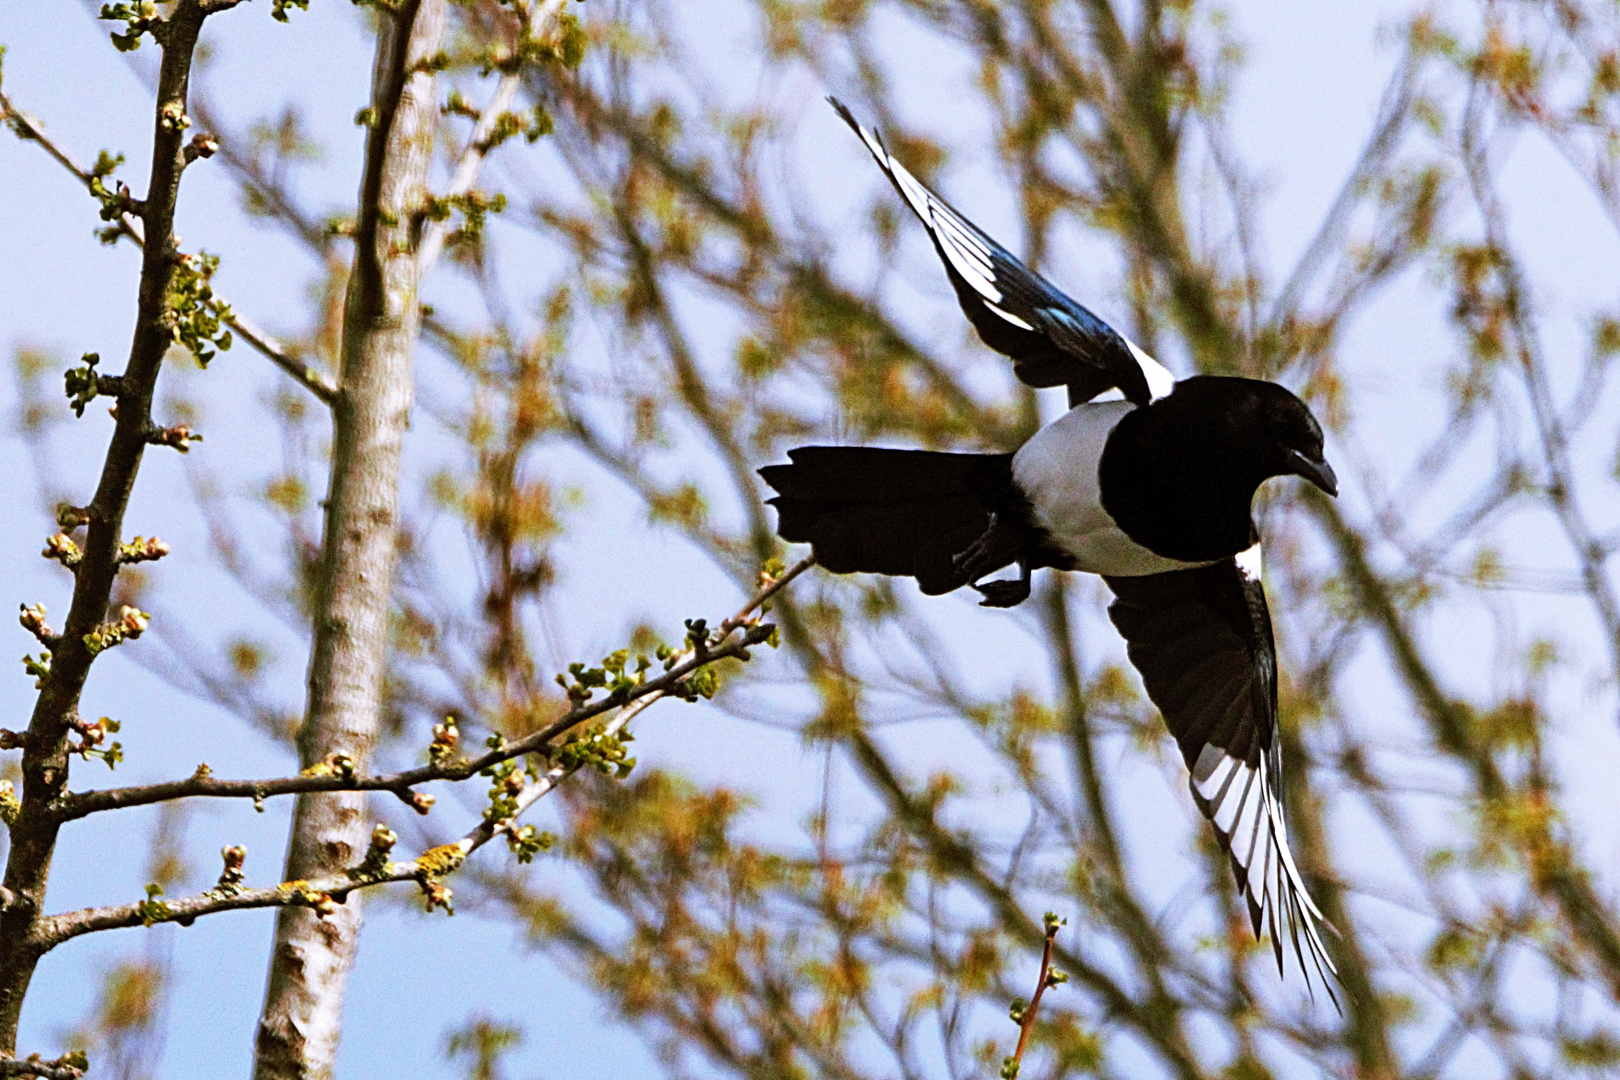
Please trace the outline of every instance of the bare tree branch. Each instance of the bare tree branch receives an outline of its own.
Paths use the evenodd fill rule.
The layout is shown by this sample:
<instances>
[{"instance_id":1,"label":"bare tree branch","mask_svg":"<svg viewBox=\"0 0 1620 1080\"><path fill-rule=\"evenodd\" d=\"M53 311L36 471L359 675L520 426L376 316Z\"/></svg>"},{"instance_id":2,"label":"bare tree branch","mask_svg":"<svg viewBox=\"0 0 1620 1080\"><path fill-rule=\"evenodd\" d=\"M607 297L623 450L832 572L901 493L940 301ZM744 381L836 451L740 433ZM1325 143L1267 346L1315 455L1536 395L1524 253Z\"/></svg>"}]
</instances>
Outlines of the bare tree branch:
<instances>
[{"instance_id":1,"label":"bare tree branch","mask_svg":"<svg viewBox=\"0 0 1620 1080\"><path fill-rule=\"evenodd\" d=\"M751 648L768 640L773 627L748 618L751 613L815 563L808 557L769 582L742 610L721 624L715 637L704 649L675 664L668 671L620 694L572 708L533 734L475 758L443 765L428 765L387 775L324 774L254 780L224 780L200 773L187 779L64 795L60 805L60 820L65 822L100 812L194 797L262 799L292 794L337 791L389 791L416 807L413 786L436 780L462 781L502 762L534 753L546 754L554 740L589 720L628 703L680 690L691 674L721 660L746 658ZM731 637L742 628L742 637Z\"/></svg>"},{"instance_id":2,"label":"bare tree branch","mask_svg":"<svg viewBox=\"0 0 1620 1080\"><path fill-rule=\"evenodd\" d=\"M335 399L336 388L324 374L304 363L272 335L238 313L221 299L218 304L224 322L249 344L330 407ZM90 171L79 165L48 136L39 122L20 110L0 90L0 121L9 125L21 140L35 142L93 193L95 178ZM121 210L113 219L112 228L140 248L145 244L142 218L128 210ZM225 4L208 10L222 10L234 4ZM197 156L194 151L187 159Z\"/></svg>"}]
</instances>

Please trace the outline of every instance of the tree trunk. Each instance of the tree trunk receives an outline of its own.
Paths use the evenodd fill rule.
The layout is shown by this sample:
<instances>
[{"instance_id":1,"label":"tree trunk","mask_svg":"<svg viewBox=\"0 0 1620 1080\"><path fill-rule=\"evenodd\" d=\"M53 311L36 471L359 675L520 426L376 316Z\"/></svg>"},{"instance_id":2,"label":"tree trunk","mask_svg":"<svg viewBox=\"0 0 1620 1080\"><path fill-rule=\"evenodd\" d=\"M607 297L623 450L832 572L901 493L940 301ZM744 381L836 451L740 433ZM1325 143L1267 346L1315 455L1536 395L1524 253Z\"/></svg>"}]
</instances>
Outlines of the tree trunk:
<instances>
[{"instance_id":1,"label":"tree trunk","mask_svg":"<svg viewBox=\"0 0 1620 1080\"><path fill-rule=\"evenodd\" d=\"M365 168L362 180L353 267L346 294L339 393L334 404L334 443L305 721L298 739L304 768L343 753L363 768L377 739L387 652L390 585L395 553L400 459L413 393L412 354L420 323L416 250L437 110L432 73L422 62L437 53L445 18L445 0L408 0L380 18ZM345 989L362 925L361 896L357 892L324 921L305 906L280 909L255 1051L255 1080L326 1078L334 1073ZM312 878L357 864L369 834L363 793L323 793L299 798L292 825L284 880Z\"/></svg>"}]
</instances>

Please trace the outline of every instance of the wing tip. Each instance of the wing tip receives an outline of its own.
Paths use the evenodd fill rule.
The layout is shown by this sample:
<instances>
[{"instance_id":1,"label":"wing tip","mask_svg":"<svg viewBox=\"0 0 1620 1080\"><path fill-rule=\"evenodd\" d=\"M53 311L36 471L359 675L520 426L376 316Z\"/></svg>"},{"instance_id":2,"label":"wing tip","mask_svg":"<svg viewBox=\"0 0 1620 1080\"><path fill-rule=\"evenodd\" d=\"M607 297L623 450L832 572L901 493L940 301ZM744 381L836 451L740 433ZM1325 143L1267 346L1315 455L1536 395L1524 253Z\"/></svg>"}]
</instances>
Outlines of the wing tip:
<instances>
[{"instance_id":1,"label":"wing tip","mask_svg":"<svg viewBox=\"0 0 1620 1080\"><path fill-rule=\"evenodd\" d=\"M836 95L828 94L824 98L844 121L859 133L861 126L851 110Z\"/></svg>"},{"instance_id":2,"label":"wing tip","mask_svg":"<svg viewBox=\"0 0 1620 1080\"><path fill-rule=\"evenodd\" d=\"M1217 747L1206 745L1189 773L1189 789L1201 814L1210 822L1220 846L1230 861L1238 889L1246 904L1256 939L1262 940L1262 931L1267 928L1280 978L1285 977L1284 923L1310 997L1315 1001L1315 982L1319 980L1339 1015L1344 1009L1332 985L1339 973L1318 928L1325 927L1336 936L1343 936L1312 899L1289 848L1282 808L1272 788L1272 773L1263 754L1258 767L1239 792L1231 790L1238 768L1219 769L1223 759L1238 760ZM1242 863L1231 834L1247 818L1245 805L1250 797L1249 783L1258 778L1260 806L1254 827L1266 839L1251 838L1248 849L1249 866ZM1236 795L1239 808L1228 829L1220 825L1216 815L1225 809L1228 793ZM1199 790L1199 783L1217 779L1217 789L1207 796ZM1274 890L1271 877L1274 864L1276 877ZM1255 866L1259 851L1265 854Z\"/></svg>"},{"instance_id":3,"label":"wing tip","mask_svg":"<svg viewBox=\"0 0 1620 1080\"><path fill-rule=\"evenodd\" d=\"M884 171L894 180L895 163L891 160L881 136L876 129L862 124L850 108L835 96L828 94L825 99L837 113L856 134Z\"/></svg>"}]
</instances>

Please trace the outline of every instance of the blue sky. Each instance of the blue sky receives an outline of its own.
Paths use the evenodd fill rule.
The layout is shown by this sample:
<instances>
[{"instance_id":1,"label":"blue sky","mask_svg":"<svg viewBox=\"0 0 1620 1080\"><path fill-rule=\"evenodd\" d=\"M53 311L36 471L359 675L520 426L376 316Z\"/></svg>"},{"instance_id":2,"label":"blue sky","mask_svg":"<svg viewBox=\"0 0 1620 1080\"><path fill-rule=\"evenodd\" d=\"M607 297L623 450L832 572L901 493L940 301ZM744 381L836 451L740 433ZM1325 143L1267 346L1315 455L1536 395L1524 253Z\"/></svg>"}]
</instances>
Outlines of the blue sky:
<instances>
[{"instance_id":1,"label":"blue sky","mask_svg":"<svg viewBox=\"0 0 1620 1080\"><path fill-rule=\"evenodd\" d=\"M550 963L516 947L509 929L468 917L424 919L398 903L373 905L353 983L343 1058L344 1076L453 1075L438 1054L445 1030L476 1010L526 1022L527 1038L510 1075L639 1077L657 1070L642 1042ZM1404 4L1306 5L1269 0L1241 5L1235 27L1249 54L1237 97L1235 140L1265 180L1264 242L1279 266L1303 247L1361 145L1396 53L1383 29ZM113 371L128 345L138 264L132 249L99 246L93 202L40 151L0 136L0 231L0 350L43 346L65 359L98 350ZM73 942L41 963L25 1018L23 1048L49 1051L92 1004L99 971L153 937L173 950L178 977L161 1076L246 1075L272 916L256 913L212 917L192 927L121 932ZM327 0L283 27L269 22L268 5L246 5L209 23L209 86L239 124L297 100L328 156L306 189L316 206L349 202L358 179L361 137L351 118L366 100L370 48L352 6ZM106 146L126 153L129 183L141 190L151 122L150 98L136 73L77 4L0 4L6 91L82 162ZM568 658L599 655L640 617L668 626L689 615L732 611L735 590L667 534L653 532L625 494L595 476L586 483L591 507L562 553L564 598L614 616L564 628ZM175 775L206 759L219 775L281 775L292 766L286 754L212 707L177 692L119 652L97 664L85 710L125 719L122 782ZM245 314L272 329L299 326L316 271L295 247L243 216L224 170L201 165L188 173L178 228L187 245L222 255L218 289ZM793 737L709 713L649 714L637 746L641 760L766 793L761 827L793 827L821 766ZM1379 301L1349 335L1344 350L1369 388L1364 403L1391 467L1417 444L1404 433L1425 422L1412 380L1433 392L1449 342L1421 280L1410 280ZM155 613L186 618L199 639L225 633L257 618L221 572L195 557L207 543L176 454L147 455L128 528L166 538L177 553L155 571ZM207 465L240 490L264 473L263 430L248 422L280 375L241 346L200 374L177 364L165 378L202 404ZM1562 196L1528 200L1515 226L1544 239L1533 248L1556 292L1546 299L1571 311L1613 293L1614 236L1589 227L1590 208L1574 188ZM151 813L138 812L78 823L66 830L50 886L53 910L138 897ZM68 581L34 553L52 530L21 443L7 436L0 496L13 510L0 521L10 603L45 601L55 614L65 609ZM1566 734L1565 774L1596 821L1620 819L1608 775L1617 755L1612 687L1572 688L1586 719ZM199 878L217 872L214 853L224 842L248 844L250 879L265 880L280 864L287 804L257 815L245 806L202 807L187 826ZM88 491L111 425L95 406L55 441L51 483L58 491ZM801 139L839 141L836 157L807 154L805 185L838 206L859 151L828 111L807 107ZM972 77L957 57L921 52L902 65L909 115L930 126L930 109ZM982 167L951 173L951 201L1006 237L1013 209ZM23 727L33 694L18 664L0 678L0 726ZM1105 316L1121 314L1093 293L1111 274L1068 260L1057 280ZM1558 192L1543 158L1529 152L1509 162L1510 188ZM1461 647L1448 660L1459 685L1490 675L1487 658ZM712 724L734 750L720 761L684 735L694 723ZM601 553L629 540L639 556L624 575L597 575ZM303 660L285 634L278 672L296 706ZM1588 833L1600 869L1614 871L1613 831ZM1557 607L1527 605L1525 625L1559 622ZM419 424L417 467L433 458L431 425ZM963 631L1001 623L960 604ZM1478 637L1465 614L1430 631ZM0 414L15 410L14 386L0 380ZM104 783L93 764L78 767L82 783ZM13 651L19 655L34 643L13 627ZM434 283L445 303L456 302L454 283ZM801 85L809 102L831 88ZM1166 861L1167 884L1185 865Z\"/></svg>"}]
</instances>

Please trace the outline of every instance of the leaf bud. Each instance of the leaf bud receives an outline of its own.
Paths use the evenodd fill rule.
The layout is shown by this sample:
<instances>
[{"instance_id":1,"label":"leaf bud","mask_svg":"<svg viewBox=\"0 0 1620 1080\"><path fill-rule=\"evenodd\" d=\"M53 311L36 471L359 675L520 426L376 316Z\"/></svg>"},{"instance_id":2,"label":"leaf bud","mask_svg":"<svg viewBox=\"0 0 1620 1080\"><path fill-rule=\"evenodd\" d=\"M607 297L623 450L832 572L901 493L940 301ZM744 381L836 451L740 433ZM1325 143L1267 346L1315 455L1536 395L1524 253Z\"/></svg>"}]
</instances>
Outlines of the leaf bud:
<instances>
[{"instance_id":1,"label":"leaf bud","mask_svg":"<svg viewBox=\"0 0 1620 1080\"><path fill-rule=\"evenodd\" d=\"M66 568L72 569L76 567L82 558L82 553L74 540L64 532L58 532L47 539L45 547L41 553L43 557L57 561Z\"/></svg>"},{"instance_id":2,"label":"leaf bud","mask_svg":"<svg viewBox=\"0 0 1620 1080\"><path fill-rule=\"evenodd\" d=\"M120 625L126 638L131 639L138 638L148 627L151 615L129 605L123 605L120 610Z\"/></svg>"},{"instance_id":3,"label":"leaf bud","mask_svg":"<svg viewBox=\"0 0 1620 1080\"><path fill-rule=\"evenodd\" d=\"M43 641L52 636L46 623L46 610L43 603L33 605L22 605L19 620L22 626L37 638Z\"/></svg>"}]
</instances>

